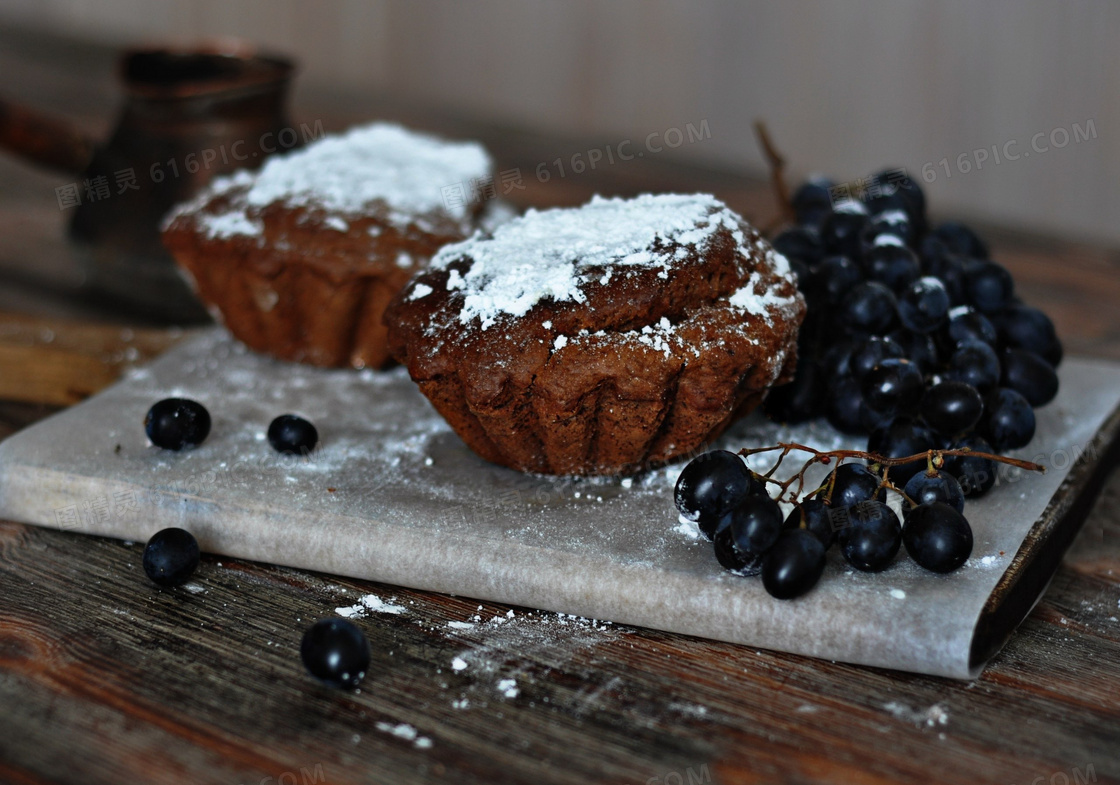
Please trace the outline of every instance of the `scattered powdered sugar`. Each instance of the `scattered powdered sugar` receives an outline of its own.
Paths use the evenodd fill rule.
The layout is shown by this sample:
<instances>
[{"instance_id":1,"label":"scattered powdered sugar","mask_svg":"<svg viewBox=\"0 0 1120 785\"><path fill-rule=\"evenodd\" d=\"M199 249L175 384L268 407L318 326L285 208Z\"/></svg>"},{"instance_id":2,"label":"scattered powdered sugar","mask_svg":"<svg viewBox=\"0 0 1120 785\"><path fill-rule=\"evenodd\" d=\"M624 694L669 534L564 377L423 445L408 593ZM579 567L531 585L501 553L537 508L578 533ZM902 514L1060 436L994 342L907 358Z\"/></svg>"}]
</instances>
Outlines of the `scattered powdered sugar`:
<instances>
[{"instance_id":1,"label":"scattered powdered sugar","mask_svg":"<svg viewBox=\"0 0 1120 785\"><path fill-rule=\"evenodd\" d=\"M502 679L498 682L497 687L498 691L502 693L506 698L511 699L516 698L520 692L517 683L516 679L509 678L505 679Z\"/></svg>"},{"instance_id":2,"label":"scattered powdered sugar","mask_svg":"<svg viewBox=\"0 0 1120 785\"><path fill-rule=\"evenodd\" d=\"M882 707L897 719L912 723L919 726L931 727L948 725L950 717L948 711L940 704L935 704L924 710L916 709L897 701L891 701Z\"/></svg>"},{"instance_id":3,"label":"scattered powdered sugar","mask_svg":"<svg viewBox=\"0 0 1120 785\"><path fill-rule=\"evenodd\" d=\"M468 667L468 663L460 657L455 657L451 662L452 671L459 672L464 670Z\"/></svg>"},{"instance_id":4,"label":"scattered powdered sugar","mask_svg":"<svg viewBox=\"0 0 1120 785\"><path fill-rule=\"evenodd\" d=\"M432 269L444 269L454 262L469 256L472 264L465 274L451 269L446 289L463 293L459 319L464 325L478 319L485 330L501 316L522 316L545 298L560 302L585 302L584 284L606 278L629 267L660 268L665 274L687 257L687 245L704 249L720 229L730 232L745 254L764 253L770 248L763 241L746 238L739 217L715 197L704 194L646 194L631 199L595 197L583 207L533 210L496 228L491 235L477 233L468 240L444 247L431 261ZM739 299L734 304L755 313L765 311L767 293L757 293L751 285L736 295ZM778 275L788 274L788 261L771 250L766 259Z\"/></svg>"},{"instance_id":5,"label":"scattered powdered sugar","mask_svg":"<svg viewBox=\"0 0 1120 785\"><path fill-rule=\"evenodd\" d=\"M371 612L377 613L402 614L407 610L402 606L388 603L374 594L369 594L360 598L359 602L355 605L335 608L335 613L346 618L364 617Z\"/></svg>"},{"instance_id":6,"label":"scattered powdered sugar","mask_svg":"<svg viewBox=\"0 0 1120 785\"><path fill-rule=\"evenodd\" d=\"M432 742L430 738L420 735L416 728L405 723L396 724L384 722L377 722L375 726L377 730L388 733L402 739L413 743L416 748L423 749L428 749L432 747Z\"/></svg>"},{"instance_id":7,"label":"scattered powdered sugar","mask_svg":"<svg viewBox=\"0 0 1120 785\"><path fill-rule=\"evenodd\" d=\"M221 215L203 215L202 225L212 236L259 235L263 225L247 216L278 201L292 207L306 206L344 215L365 215L374 204L388 208L387 220L402 228L415 220L416 213L445 213L467 226L472 215L469 200L445 200L444 189L488 177L493 165L483 146L473 142L452 142L387 123L374 123L322 138L301 149L269 158L256 175L242 171L215 180L200 198L176 210L176 215L205 203L211 197L244 188L244 192L233 199L232 211ZM327 217L325 225L338 231L348 231L349 225L339 214Z\"/></svg>"},{"instance_id":8,"label":"scattered powdered sugar","mask_svg":"<svg viewBox=\"0 0 1120 785\"><path fill-rule=\"evenodd\" d=\"M903 590L895 588L891 588L889 593L892 598L901 600L906 598L906 592Z\"/></svg>"},{"instance_id":9,"label":"scattered powdered sugar","mask_svg":"<svg viewBox=\"0 0 1120 785\"><path fill-rule=\"evenodd\" d=\"M433 289L428 285L421 283L417 283L413 288L408 297L408 300L413 300L420 299L429 295L433 292Z\"/></svg>"}]
</instances>

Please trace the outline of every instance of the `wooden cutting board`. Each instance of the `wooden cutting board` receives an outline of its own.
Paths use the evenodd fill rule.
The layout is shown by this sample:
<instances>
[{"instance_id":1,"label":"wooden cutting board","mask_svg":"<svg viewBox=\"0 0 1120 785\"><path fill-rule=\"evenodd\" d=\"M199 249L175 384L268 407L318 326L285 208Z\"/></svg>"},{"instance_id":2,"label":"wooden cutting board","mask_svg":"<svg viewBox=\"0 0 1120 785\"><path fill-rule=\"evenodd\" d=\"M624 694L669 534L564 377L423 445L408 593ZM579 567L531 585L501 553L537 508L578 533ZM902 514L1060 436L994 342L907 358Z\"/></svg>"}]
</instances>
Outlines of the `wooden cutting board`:
<instances>
[{"instance_id":1,"label":"wooden cutting board","mask_svg":"<svg viewBox=\"0 0 1120 785\"><path fill-rule=\"evenodd\" d=\"M1036 441L1016 455L1049 466L1045 476L1004 471L998 488L966 508L977 541L971 560L957 573L942 577L923 571L902 555L887 571L870 575L850 570L834 551L819 587L798 601L774 601L757 581L721 571L708 545L677 520L671 496L679 465L628 478L560 479L529 476L485 463L470 452L416 390L402 368L386 372L325 370L283 363L251 353L217 327L183 343L93 398L43 421L0 443L0 517L136 541L172 524L190 529L209 552L550 610L832 659L959 678L973 678L1036 601L1078 527L1117 444L1120 365L1072 358L1063 363L1059 398L1040 411ZM191 396L208 407L215 425L200 448L176 454L149 446L141 423L150 404L168 396ZM716 446L736 448L794 440L813 445L853 446L822 424L787 430L755 416L734 427ZM298 412L318 425L323 445L311 458L282 457L271 450L263 436L273 416Z\"/></svg>"}]
</instances>

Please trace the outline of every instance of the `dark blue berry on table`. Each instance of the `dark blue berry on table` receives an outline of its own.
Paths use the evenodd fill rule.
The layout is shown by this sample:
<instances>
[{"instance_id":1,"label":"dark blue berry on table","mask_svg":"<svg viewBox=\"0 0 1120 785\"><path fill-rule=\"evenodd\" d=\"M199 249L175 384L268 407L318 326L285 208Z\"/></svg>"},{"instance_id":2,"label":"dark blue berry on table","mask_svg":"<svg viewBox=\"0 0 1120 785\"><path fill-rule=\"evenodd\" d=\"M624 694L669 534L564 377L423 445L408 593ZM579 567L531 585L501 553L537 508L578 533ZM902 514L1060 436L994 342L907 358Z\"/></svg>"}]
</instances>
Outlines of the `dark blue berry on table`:
<instances>
[{"instance_id":1,"label":"dark blue berry on table","mask_svg":"<svg viewBox=\"0 0 1120 785\"><path fill-rule=\"evenodd\" d=\"M783 530L806 529L820 540L825 549L830 548L835 539L835 530L831 514L831 508L827 506L821 498L810 498L802 501L792 509L783 524Z\"/></svg>"},{"instance_id":2,"label":"dark blue berry on table","mask_svg":"<svg viewBox=\"0 0 1120 785\"><path fill-rule=\"evenodd\" d=\"M881 478L864 465L847 463L836 467L831 476L831 493L826 489L823 493L824 498L828 503L832 510L844 509L872 499L885 500L885 492L881 487Z\"/></svg>"},{"instance_id":3,"label":"dark blue berry on table","mask_svg":"<svg viewBox=\"0 0 1120 785\"><path fill-rule=\"evenodd\" d=\"M935 330L946 321L950 307L950 299L947 289L939 279L928 275L911 282L899 299L899 319L903 326L917 333L929 333Z\"/></svg>"},{"instance_id":4,"label":"dark blue berry on table","mask_svg":"<svg viewBox=\"0 0 1120 785\"><path fill-rule=\"evenodd\" d=\"M889 244L873 246L867 252L863 261L863 268L868 279L883 284L896 293L901 293L920 276L921 272L917 256L906 247Z\"/></svg>"},{"instance_id":5,"label":"dark blue berry on table","mask_svg":"<svg viewBox=\"0 0 1120 785\"><path fill-rule=\"evenodd\" d=\"M848 522L839 529L837 538L843 555L850 565L862 571L880 571L888 567L897 554L901 546L901 526L895 513L884 503L877 501L865 501L848 508Z\"/></svg>"},{"instance_id":6,"label":"dark blue berry on table","mask_svg":"<svg viewBox=\"0 0 1120 785\"><path fill-rule=\"evenodd\" d=\"M965 291L969 302L981 312L986 314L995 313L1011 303L1014 288L1012 276L1005 268L995 262L984 261L965 266Z\"/></svg>"},{"instance_id":7,"label":"dark blue berry on table","mask_svg":"<svg viewBox=\"0 0 1120 785\"><path fill-rule=\"evenodd\" d=\"M924 388L924 378L918 366L906 359L885 359L864 376L861 385L861 391L864 401L872 410L884 414L909 413L915 409L922 397Z\"/></svg>"},{"instance_id":8,"label":"dark blue berry on table","mask_svg":"<svg viewBox=\"0 0 1120 785\"><path fill-rule=\"evenodd\" d=\"M763 554L773 545L780 533L784 521L779 504L766 494L750 494L725 515L720 525L729 529L735 547L743 554Z\"/></svg>"},{"instance_id":9,"label":"dark blue berry on table","mask_svg":"<svg viewBox=\"0 0 1120 785\"><path fill-rule=\"evenodd\" d=\"M956 477L966 497L971 498L979 497L991 489L997 480L997 466L993 460L975 455L952 456L945 455L943 470ZM949 443L946 449L955 450L967 449L976 453L994 454L995 450L985 439L976 435L969 435Z\"/></svg>"},{"instance_id":10,"label":"dark blue berry on table","mask_svg":"<svg viewBox=\"0 0 1120 785\"><path fill-rule=\"evenodd\" d=\"M960 484L955 477L946 471L918 472L905 484L904 491L907 498L903 498L902 507L905 514L911 507L909 500L913 500L915 506L936 502L942 502L962 513L964 509L965 497Z\"/></svg>"},{"instance_id":11,"label":"dark blue berry on table","mask_svg":"<svg viewBox=\"0 0 1120 785\"><path fill-rule=\"evenodd\" d=\"M902 534L903 542L907 551L913 560L925 569L940 573L947 573L957 569L966 562L973 549L973 533L967 521L960 511L942 502L933 502L915 507L906 514Z\"/></svg>"},{"instance_id":12,"label":"dark blue berry on table","mask_svg":"<svg viewBox=\"0 0 1120 785\"><path fill-rule=\"evenodd\" d=\"M155 583L164 587L173 587L181 585L191 578L198 566L200 559L200 550L196 539L191 533L181 528L168 528L160 531L151 537L144 550L142 562L145 574Z\"/></svg>"},{"instance_id":13,"label":"dark blue berry on table","mask_svg":"<svg viewBox=\"0 0 1120 785\"><path fill-rule=\"evenodd\" d=\"M150 408L144 420L145 431L151 443L160 448L178 451L197 446L202 443L210 432L211 420L209 413L201 404L193 400L181 398L168 398L159 401Z\"/></svg>"},{"instance_id":14,"label":"dark blue berry on table","mask_svg":"<svg viewBox=\"0 0 1120 785\"><path fill-rule=\"evenodd\" d=\"M916 419L908 416L899 416L887 427L874 431L870 436L868 442L868 451L890 459L898 459L925 452L938 446L937 441L929 430ZM897 485L904 485L917 472L926 467L927 461L926 456L911 461L889 467L889 478Z\"/></svg>"},{"instance_id":15,"label":"dark blue berry on table","mask_svg":"<svg viewBox=\"0 0 1120 785\"><path fill-rule=\"evenodd\" d=\"M1005 351L1001 359L1002 374L1000 382L1001 386L1010 388L1023 395L1032 407L1040 407L1052 401L1058 392L1059 382L1057 375L1052 366L1038 354L1024 349L1011 348Z\"/></svg>"},{"instance_id":16,"label":"dark blue berry on table","mask_svg":"<svg viewBox=\"0 0 1120 785\"><path fill-rule=\"evenodd\" d=\"M881 193L885 197L895 197L900 200L910 219L917 229L924 231L925 227L926 205L926 197L920 185L914 180L902 168L884 169L871 178L879 187ZM870 202L876 203L874 196Z\"/></svg>"},{"instance_id":17,"label":"dark blue berry on table","mask_svg":"<svg viewBox=\"0 0 1120 785\"><path fill-rule=\"evenodd\" d=\"M716 450L702 454L688 463L679 476L675 488L675 502L678 510L683 517L697 524L698 528L709 538L713 536L722 517L754 490L763 490L754 478L744 462L738 455L724 450Z\"/></svg>"},{"instance_id":18,"label":"dark blue berry on table","mask_svg":"<svg viewBox=\"0 0 1120 785\"><path fill-rule=\"evenodd\" d=\"M331 688L353 688L358 686L369 668L371 652L367 638L356 625L344 619L329 618L318 621L305 632L301 642L300 652L302 661L309 674Z\"/></svg>"},{"instance_id":19,"label":"dark blue berry on table","mask_svg":"<svg viewBox=\"0 0 1120 785\"><path fill-rule=\"evenodd\" d=\"M277 417L272 421L268 429L267 436L269 442L274 449L283 454L308 455L314 450L319 440L318 432L314 425L305 419L293 414L285 414Z\"/></svg>"},{"instance_id":20,"label":"dark blue berry on table","mask_svg":"<svg viewBox=\"0 0 1120 785\"><path fill-rule=\"evenodd\" d=\"M1028 350L1037 353L1055 368L1060 364L1063 354L1063 348L1057 336L1052 321L1041 310L1020 304L1013 304L992 315L991 318L1001 342L1008 347Z\"/></svg>"},{"instance_id":21,"label":"dark blue berry on table","mask_svg":"<svg viewBox=\"0 0 1120 785\"><path fill-rule=\"evenodd\" d=\"M976 388L965 382L949 380L937 383L926 390L919 405L919 411L924 422L938 433L950 437L972 430L981 419L984 409L983 398Z\"/></svg>"},{"instance_id":22,"label":"dark blue berry on table","mask_svg":"<svg viewBox=\"0 0 1120 785\"><path fill-rule=\"evenodd\" d=\"M761 572L764 587L769 594L778 599L792 599L804 594L813 588L819 580L826 564L826 549L819 539L806 529L785 530L764 559Z\"/></svg>"},{"instance_id":23,"label":"dark blue berry on table","mask_svg":"<svg viewBox=\"0 0 1120 785\"><path fill-rule=\"evenodd\" d=\"M948 379L969 384L984 394L992 390L998 385L1002 373L998 355L990 345L977 341L971 341L959 345L949 359L946 375Z\"/></svg>"},{"instance_id":24,"label":"dark blue berry on table","mask_svg":"<svg viewBox=\"0 0 1120 785\"><path fill-rule=\"evenodd\" d=\"M1000 388L986 403L985 415L981 423L981 433L998 452L1025 447L1033 438L1036 427L1036 418L1030 403L1020 393L1008 388Z\"/></svg>"},{"instance_id":25,"label":"dark blue berry on table","mask_svg":"<svg viewBox=\"0 0 1120 785\"><path fill-rule=\"evenodd\" d=\"M841 307L841 318L843 327L855 334L870 335L880 335L893 329L898 320L898 308L897 299L891 289L879 282L867 281L853 286L843 299Z\"/></svg>"}]
</instances>

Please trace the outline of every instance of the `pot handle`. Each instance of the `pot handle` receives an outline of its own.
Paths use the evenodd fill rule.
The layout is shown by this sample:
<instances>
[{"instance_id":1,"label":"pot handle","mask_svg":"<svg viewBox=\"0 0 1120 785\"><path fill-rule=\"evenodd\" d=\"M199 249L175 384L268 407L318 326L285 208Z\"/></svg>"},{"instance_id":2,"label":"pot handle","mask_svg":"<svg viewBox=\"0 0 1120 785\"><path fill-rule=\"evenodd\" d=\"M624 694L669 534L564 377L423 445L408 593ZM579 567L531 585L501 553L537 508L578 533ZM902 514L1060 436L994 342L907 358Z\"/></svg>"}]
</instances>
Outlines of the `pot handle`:
<instances>
[{"instance_id":1,"label":"pot handle","mask_svg":"<svg viewBox=\"0 0 1120 785\"><path fill-rule=\"evenodd\" d=\"M0 147L17 154L28 160L53 169L76 175L82 173L91 160L95 146L93 141L67 121L49 116L28 108L0 99Z\"/></svg>"}]
</instances>

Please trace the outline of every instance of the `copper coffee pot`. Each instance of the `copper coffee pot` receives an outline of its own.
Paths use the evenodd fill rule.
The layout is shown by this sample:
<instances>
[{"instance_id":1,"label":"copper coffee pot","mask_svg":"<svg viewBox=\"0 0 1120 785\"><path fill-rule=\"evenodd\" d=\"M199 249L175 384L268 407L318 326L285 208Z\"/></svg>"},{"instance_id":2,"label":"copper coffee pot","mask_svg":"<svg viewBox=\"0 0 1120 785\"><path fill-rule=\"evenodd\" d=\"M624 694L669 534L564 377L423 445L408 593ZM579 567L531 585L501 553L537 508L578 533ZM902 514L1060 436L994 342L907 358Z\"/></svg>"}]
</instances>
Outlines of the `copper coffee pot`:
<instances>
[{"instance_id":1,"label":"copper coffee pot","mask_svg":"<svg viewBox=\"0 0 1120 785\"><path fill-rule=\"evenodd\" d=\"M178 273L159 237L160 223L172 206L191 197L216 175L242 168L257 168L268 154L293 148L323 132L321 126L292 128L285 111L286 93L295 66L288 59L260 55L241 42L222 42L188 49L152 48L129 50L121 56L119 72L127 97L109 141L100 147L69 123L0 101L0 145L38 163L66 173L74 180L55 189L60 210L72 212L68 233L83 257L89 287L104 301L116 302L150 318L179 323L205 320L208 316Z\"/></svg>"}]
</instances>

